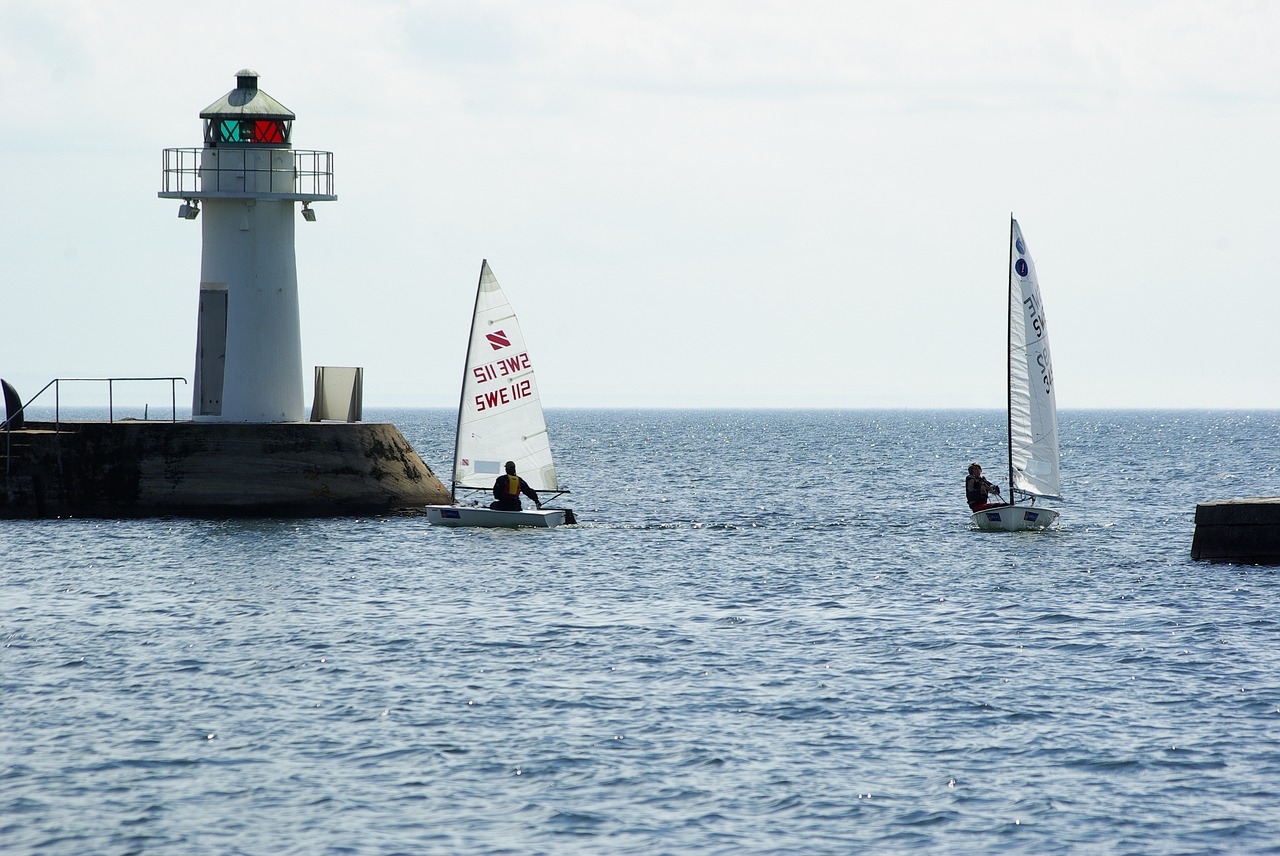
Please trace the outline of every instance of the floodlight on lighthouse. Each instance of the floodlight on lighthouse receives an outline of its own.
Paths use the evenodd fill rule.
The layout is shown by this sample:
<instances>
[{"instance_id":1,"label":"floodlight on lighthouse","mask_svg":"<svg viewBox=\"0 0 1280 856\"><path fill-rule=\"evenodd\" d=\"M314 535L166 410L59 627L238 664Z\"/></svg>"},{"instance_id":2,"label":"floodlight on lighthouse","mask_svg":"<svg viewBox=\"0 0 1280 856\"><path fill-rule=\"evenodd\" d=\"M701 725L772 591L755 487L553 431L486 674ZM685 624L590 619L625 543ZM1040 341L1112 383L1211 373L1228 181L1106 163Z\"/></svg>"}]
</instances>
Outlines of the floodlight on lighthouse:
<instances>
[{"instance_id":1,"label":"floodlight on lighthouse","mask_svg":"<svg viewBox=\"0 0 1280 856\"><path fill-rule=\"evenodd\" d=\"M303 202L301 210L301 216L308 222L315 222L316 218L316 212L309 207L309 202Z\"/></svg>"},{"instance_id":2,"label":"floodlight on lighthouse","mask_svg":"<svg viewBox=\"0 0 1280 856\"><path fill-rule=\"evenodd\" d=\"M178 217L188 220L193 220L200 214L198 200L190 199L180 205L178 212Z\"/></svg>"}]
</instances>

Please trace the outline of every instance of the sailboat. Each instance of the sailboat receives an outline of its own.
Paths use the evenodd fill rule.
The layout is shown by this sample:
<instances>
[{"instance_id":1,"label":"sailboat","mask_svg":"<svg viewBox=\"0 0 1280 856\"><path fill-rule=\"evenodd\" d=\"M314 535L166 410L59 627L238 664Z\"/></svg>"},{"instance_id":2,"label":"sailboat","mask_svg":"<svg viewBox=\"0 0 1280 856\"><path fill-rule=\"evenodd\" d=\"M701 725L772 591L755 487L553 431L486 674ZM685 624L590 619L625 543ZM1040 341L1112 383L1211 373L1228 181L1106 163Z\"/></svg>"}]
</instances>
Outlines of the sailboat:
<instances>
[{"instance_id":1,"label":"sailboat","mask_svg":"<svg viewBox=\"0 0 1280 856\"><path fill-rule=\"evenodd\" d=\"M464 371L456 426L451 497L452 504L426 506L429 523L446 526L505 527L552 527L576 521L569 509L494 510L487 505L495 480L504 474L505 461L515 462L519 476L538 493L540 500L551 499L566 493L558 484L545 418L531 362L518 321L486 259L481 268ZM485 505L458 503L458 492L485 492Z\"/></svg>"},{"instance_id":2,"label":"sailboat","mask_svg":"<svg viewBox=\"0 0 1280 856\"><path fill-rule=\"evenodd\" d=\"M1055 394L1044 310L1034 263L1029 253L1018 223L1011 217L1009 272L1008 383L1009 504L972 512L972 523L982 530L1017 531L1048 528L1059 516L1058 511L1034 505L1037 498L1060 500L1059 445ZM1030 501L1018 505L1019 496Z\"/></svg>"}]
</instances>

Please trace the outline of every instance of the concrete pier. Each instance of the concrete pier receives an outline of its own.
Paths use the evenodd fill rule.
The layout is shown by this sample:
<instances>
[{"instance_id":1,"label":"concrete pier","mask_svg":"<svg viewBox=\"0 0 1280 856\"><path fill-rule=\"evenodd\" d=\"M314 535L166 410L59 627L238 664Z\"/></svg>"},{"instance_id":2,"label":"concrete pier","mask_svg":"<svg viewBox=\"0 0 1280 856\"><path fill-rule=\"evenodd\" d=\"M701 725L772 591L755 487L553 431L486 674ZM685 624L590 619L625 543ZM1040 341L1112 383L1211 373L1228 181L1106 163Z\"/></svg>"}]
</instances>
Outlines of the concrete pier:
<instances>
[{"instance_id":1,"label":"concrete pier","mask_svg":"<svg viewBox=\"0 0 1280 856\"><path fill-rule=\"evenodd\" d=\"M129 421L117 422L28 423L24 429L0 434L0 517L271 516L324 516L387 511L449 501L449 492L393 425L370 423L211 424L188 422Z\"/></svg>"},{"instance_id":2,"label":"concrete pier","mask_svg":"<svg viewBox=\"0 0 1280 856\"><path fill-rule=\"evenodd\" d=\"M1280 497L1256 497L1206 502L1197 505L1191 554L1193 559L1207 561L1273 565L1280 564Z\"/></svg>"}]
</instances>

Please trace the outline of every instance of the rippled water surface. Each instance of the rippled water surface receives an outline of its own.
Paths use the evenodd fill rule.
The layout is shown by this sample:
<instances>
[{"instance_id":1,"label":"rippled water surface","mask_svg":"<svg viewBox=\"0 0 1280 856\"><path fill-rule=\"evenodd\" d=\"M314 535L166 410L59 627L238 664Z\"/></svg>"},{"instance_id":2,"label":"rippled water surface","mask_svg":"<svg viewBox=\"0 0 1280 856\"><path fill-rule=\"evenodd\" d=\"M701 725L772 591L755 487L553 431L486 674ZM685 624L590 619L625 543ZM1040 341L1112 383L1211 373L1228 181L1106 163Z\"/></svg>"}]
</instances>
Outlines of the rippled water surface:
<instances>
[{"instance_id":1,"label":"rippled water surface","mask_svg":"<svg viewBox=\"0 0 1280 856\"><path fill-rule=\"evenodd\" d=\"M1059 530L1038 534L975 533L962 503L964 467L975 458L1002 484L1003 415L995 412L777 412L551 411L558 465L583 524L550 531L437 530L415 515L323 520L0 521L0 851L16 853L838 853L859 852L1074 853L1280 853L1280 579L1273 569L1196 563L1189 558L1196 501L1280 493L1275 449L1280 413L1064 412L1062 422L1065 501ZM395 423L446 481L454 415L440 410L369 413Z\"/></svg>"}]
</instances>

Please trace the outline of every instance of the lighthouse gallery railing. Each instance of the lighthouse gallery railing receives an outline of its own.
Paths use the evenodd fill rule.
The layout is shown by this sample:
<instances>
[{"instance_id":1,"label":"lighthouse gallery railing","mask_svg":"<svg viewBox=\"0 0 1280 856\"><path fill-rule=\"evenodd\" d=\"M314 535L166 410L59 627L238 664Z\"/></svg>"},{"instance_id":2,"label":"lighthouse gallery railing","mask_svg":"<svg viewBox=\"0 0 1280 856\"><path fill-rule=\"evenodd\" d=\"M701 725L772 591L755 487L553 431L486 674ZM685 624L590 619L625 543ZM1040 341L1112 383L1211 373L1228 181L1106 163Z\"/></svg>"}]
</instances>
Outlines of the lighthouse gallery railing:
<instances>
[{"instance_id":1,"label":"lighthouse gallery railing","mask_svg":"<svg viewBox=\"0 0 1280 856\"><path fill-rule=\"evenodd\" d=\"M204 148L169 148L163 150L162 196L179 197L195 197L225 193L229 195L243 195L247 186L272 194L305 201L334 199L333 152L311 150L287 150L292 156L292 167L271 166L276 158L268 158L262 166L257 158L248 157L232 158L228 165L220 160L213 163L203 157ZM225 154L244 153L261 150L227 148Z\"/></svg>"}]
</instances>

